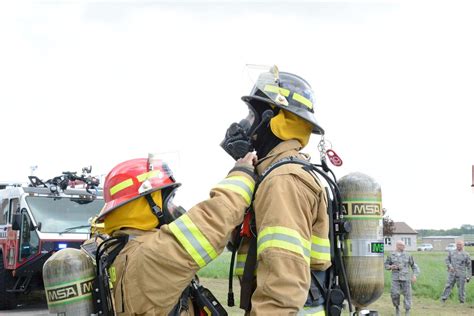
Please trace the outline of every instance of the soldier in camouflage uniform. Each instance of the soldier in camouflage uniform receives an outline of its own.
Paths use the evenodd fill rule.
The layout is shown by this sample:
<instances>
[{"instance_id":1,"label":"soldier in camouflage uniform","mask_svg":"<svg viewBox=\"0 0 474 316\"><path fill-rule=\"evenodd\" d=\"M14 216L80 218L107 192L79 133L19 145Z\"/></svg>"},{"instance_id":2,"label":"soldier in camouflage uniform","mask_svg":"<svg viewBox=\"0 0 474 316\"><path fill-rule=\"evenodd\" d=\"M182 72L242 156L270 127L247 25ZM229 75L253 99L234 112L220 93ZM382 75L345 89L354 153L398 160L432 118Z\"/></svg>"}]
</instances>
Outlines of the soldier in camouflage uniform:
<instances>
[{"instance_id":1,"label":"soldier in camouflage uniform","mask_svg":"<svg viewBox=\"0 0 474 316\"><path fill-rule=\"evenodd\" d=\"M420 271L417 265L416 265L412 256L404 251L405 245L403 241L399 240L396 244L396 251L389 256L387 258L385 262L385 269L392 271L392 283L391 294L392 302L396 310L395 316L400 316L400 311L399 307L400 303L400 294L403 294L404 298L404 305L406 313L405 315L410 315L411 301L412 301L411 292L411 283L416 282L416 278ZM414 275L411 275L410 268L412 269Z\"/></svg>"},{"instance_id":2,"label":"soldier in camouflage uniform","mask_svg":"<svg viewBox=\"0 0 474 316\"><path fill-rule=\"evenodd\" d=\"M455 283L457 282L458 291L458 295L460 303L465 303L465 283L469 281L472 274L471 267L471 260L469 255L464 249L464 242L460 241L456 241L456 250L450 252L447 257L445 261L448 269L448 279L443 293L440 300L444 303L448 298Z\"/></svg>"}]
</instances>

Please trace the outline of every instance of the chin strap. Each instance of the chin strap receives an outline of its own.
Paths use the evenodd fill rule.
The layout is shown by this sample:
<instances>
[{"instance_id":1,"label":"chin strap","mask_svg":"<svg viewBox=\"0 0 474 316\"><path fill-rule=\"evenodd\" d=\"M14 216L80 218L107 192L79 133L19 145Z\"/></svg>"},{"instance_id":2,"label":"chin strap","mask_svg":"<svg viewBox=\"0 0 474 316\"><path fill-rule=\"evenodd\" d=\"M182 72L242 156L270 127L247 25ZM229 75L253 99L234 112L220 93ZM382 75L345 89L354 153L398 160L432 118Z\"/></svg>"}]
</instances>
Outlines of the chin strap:
<instances>
[{"instance_id":1,"label":"chin strap","mask_svg":"<svg viewBox=\"0 0 474 316\"><path fill-rule=\"evenodd\" d=\"M156 227L160 228L163 224L165 224L169 223L168 218L166 218L164 213L160 207L155 203L151 195L152 194L146 194L145 197L150 207L153 214L157 217L158 221L158 226Z\"/></svg>"}]
</instances>

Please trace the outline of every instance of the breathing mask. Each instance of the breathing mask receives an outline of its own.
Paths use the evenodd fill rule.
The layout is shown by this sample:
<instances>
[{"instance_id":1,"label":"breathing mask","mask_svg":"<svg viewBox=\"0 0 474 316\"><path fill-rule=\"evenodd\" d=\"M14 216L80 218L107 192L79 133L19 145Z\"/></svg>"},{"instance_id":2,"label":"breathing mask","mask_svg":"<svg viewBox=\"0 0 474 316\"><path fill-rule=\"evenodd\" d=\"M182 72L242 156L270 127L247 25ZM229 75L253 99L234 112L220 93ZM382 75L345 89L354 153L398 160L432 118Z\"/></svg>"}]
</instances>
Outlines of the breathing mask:
<instances>
[{"instance_id":1,"label":"breathing mask","mask_svg":"<svg viewBox=\"0 0 474 316\"><path fill-rule=\"evenodd\" d=\"M249 106L249 113L246 118L237 123L232 123L226 132L225 138L220 145L230 156L236 160L245 156L249 152L254 151L253 137L260 126L267 124L274 115L273 111L269 109L264 111L261 115L261 119L255 110Z\"/></svg>"}]
</instances>

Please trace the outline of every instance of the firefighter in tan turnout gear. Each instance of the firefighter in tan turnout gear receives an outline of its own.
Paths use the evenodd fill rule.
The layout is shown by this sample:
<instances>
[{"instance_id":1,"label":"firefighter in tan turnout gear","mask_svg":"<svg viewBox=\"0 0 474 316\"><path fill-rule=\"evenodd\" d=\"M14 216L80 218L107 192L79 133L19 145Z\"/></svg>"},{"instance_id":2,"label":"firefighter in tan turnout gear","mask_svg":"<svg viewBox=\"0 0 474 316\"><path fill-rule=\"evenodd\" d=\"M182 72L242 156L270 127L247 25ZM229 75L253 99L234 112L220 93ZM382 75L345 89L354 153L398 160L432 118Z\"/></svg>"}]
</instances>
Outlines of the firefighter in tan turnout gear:
<instances>
[{"instance_id":1,"label":"firefighter in tan turnout gear","mask_svg":"<svg viewBox=\"0 0 474 316\"><path fill-rule=\"evenodd\" d=\"M412 299L411 289L412 291L411 283L416 281L417 276L419 275L420 271L412 256L404 251L405 247L405 243L400 240L396 242L396 251L389 256L387 258L385 262L385 268L392 271L392 283L391 294L392 302L395 308L395 315L400 316L400 296L403 295L404 299L405 315L410 315ZM410 269L414 272L412 276Z\"/></svg>"},{"instance_id":2,"label":"firefighter in tan turnout gear","mask_svg":"<svg viewBox=\"0 0 474 316\"><path fill-rule=\"evenodd\" d=\"M323 305L304 308L311 282L310 269L325 270L331 265L330 250L328 236L329 226L327 210L327 199L322 185L299 165L290 163L272 170L259 185L255 193L251 211L246 216L244 222L246 229L238 254L235 273L241 278L241 307L252 315L285 315L296 314L325 315ZM259 160L256 166L257 173L260 177L275 163L291 157L308 160L307 156L300 153L301 149L306 146L312 133L323 134L323 130L316 121L313 114L314 101L312 89L305 80L291 73L278 72L277 67L273 67L266 72L261 73L250 95L241 97L250 110L247 118L230 126L221 145L234 159L242 158L249 151L256 150Z\"/></svg>"},{"instance_id":3,"label":"firefighter in tan turnout gear","mask_svg":"<svg viewBox=\"0 0 474 316\"><path fill-rule=\"evenodd\" d=\"M250 153L237 162L226 178L211 190L209 199L202 202L185 212L173 203L175 192L180 183L176 183L167 164L157 159L136 159L123 162L114 167L106 177L104 187L105 205L97 220L104 222L104 232L112 236L128 236L128 241L113 262L111 276L116 315L178 315L199 313L186 291L196 272L217 257L223 249L233 228L242 221L245 209L249 206L254 188L254 170L253 163L257 158Z\"/></svg>"}]
</instances>

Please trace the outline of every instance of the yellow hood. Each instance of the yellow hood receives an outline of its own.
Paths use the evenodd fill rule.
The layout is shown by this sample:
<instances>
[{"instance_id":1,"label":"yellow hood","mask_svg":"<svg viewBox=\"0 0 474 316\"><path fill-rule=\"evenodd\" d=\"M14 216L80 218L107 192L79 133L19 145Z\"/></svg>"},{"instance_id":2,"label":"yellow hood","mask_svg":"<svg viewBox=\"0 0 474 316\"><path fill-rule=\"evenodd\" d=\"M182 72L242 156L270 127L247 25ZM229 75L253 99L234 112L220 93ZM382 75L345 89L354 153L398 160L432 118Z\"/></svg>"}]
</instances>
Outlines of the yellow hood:
<instances>
[{"instance_id":1,"label":"yellow hood","mask_svg":"<svg viewBox=\"0 0 474 316\"><path fill-rule=\"evenodd\" d=\"M280 110L278 114L273 118L271 119L270 124L271 131L279 138L283 140L287 140L294 139L298 140L304 148L308 142L313 128L311 124L292 113L284 110Z\"/></svg>"},{"instance_id":2,"label":"yellow hood","mask_svg":"<svg viewBox=\"0 0 474 316\"><path fill-rule=\"evenodd\" d=\"M109 235L115 231L125 227L143 230L150 230L154 228L158 225L158 219L152 212L150 207L145 197L140 197L116 209L104 218L104 232ZM161 189L151 194L156 204L162 209L162 200Z\"/></svg>"}]
</instances>

